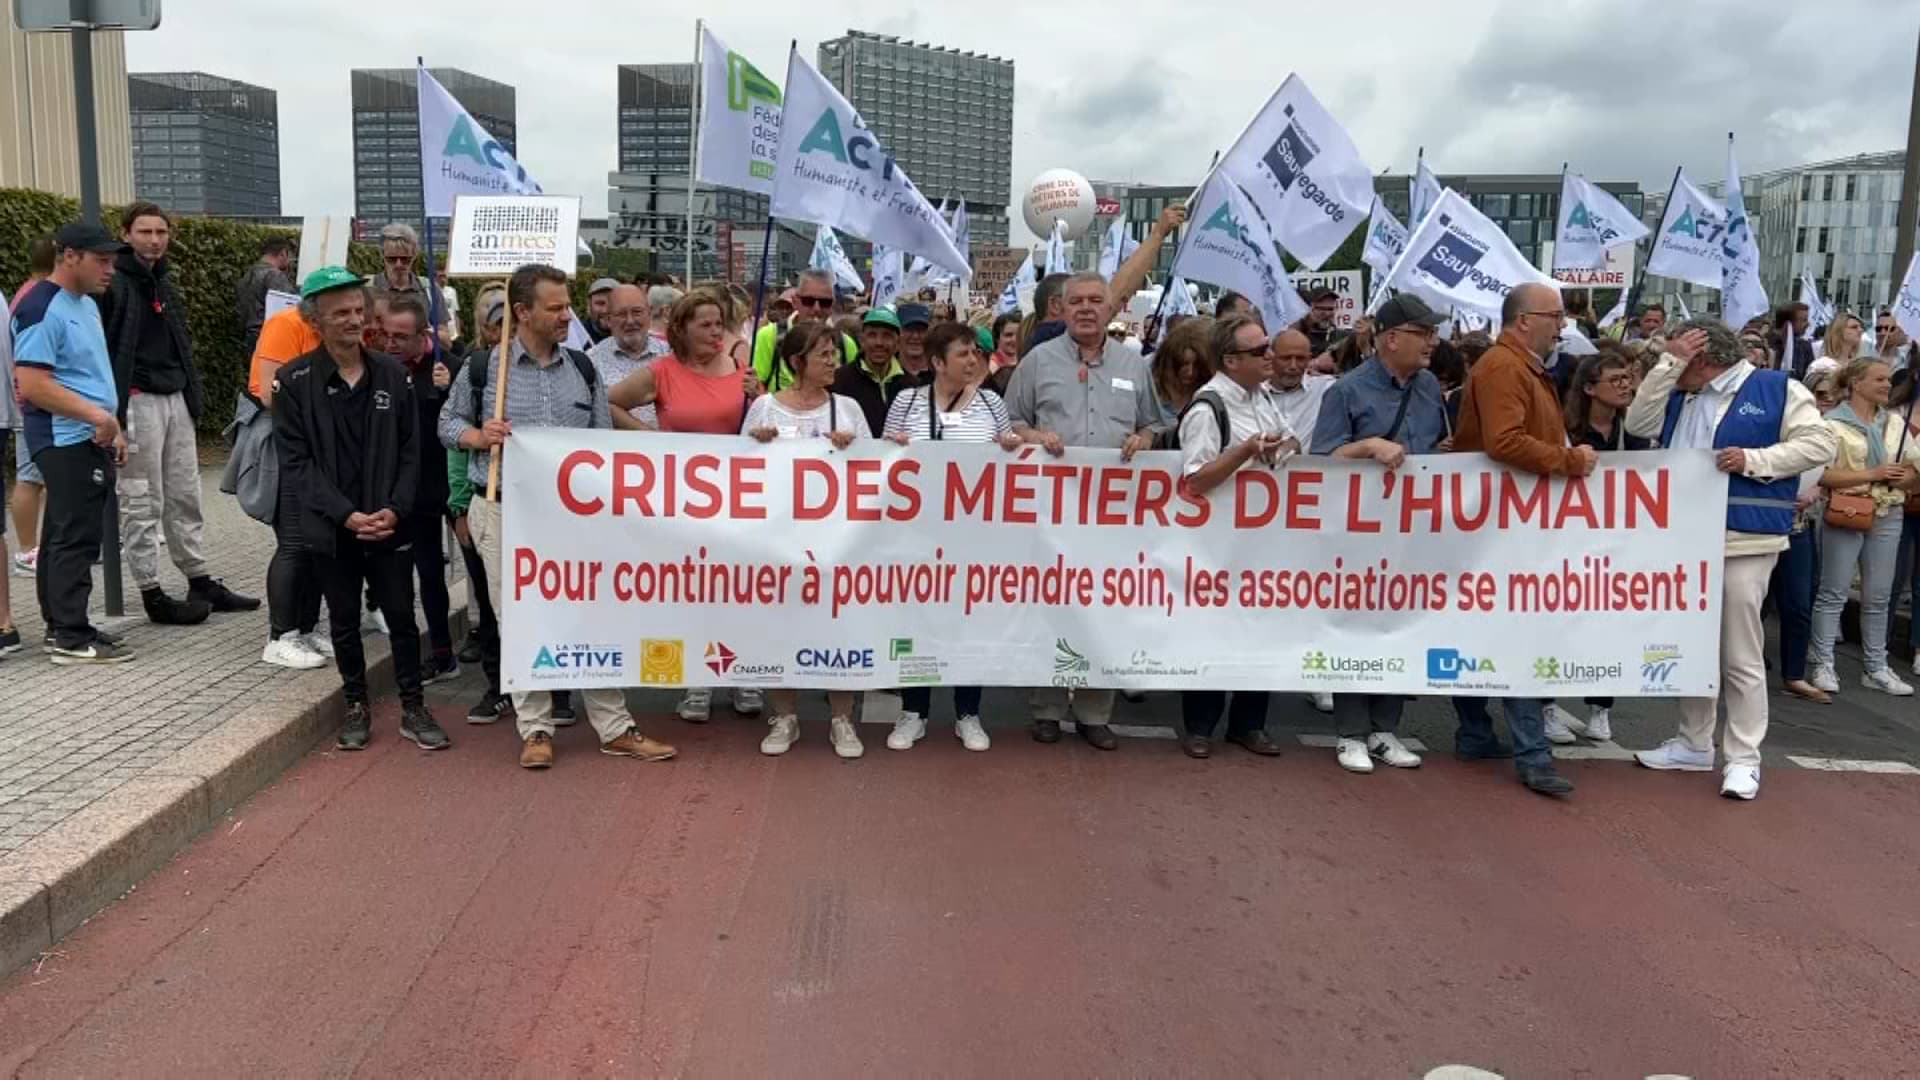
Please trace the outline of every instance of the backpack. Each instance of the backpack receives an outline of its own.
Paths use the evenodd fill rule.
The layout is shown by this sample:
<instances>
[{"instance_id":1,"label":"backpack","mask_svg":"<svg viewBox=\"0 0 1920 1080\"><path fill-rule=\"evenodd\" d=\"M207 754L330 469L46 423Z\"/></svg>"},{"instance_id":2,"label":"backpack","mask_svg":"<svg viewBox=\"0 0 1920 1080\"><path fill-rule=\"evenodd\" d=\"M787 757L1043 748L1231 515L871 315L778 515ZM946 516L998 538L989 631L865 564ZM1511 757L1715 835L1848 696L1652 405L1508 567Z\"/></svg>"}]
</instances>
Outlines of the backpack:
<instances>
[{"instance_id":1,"label":"backpack","mask_svg":"<svg viewBox=\"0 0 1920 1080\"><path fill-rule=\"evenodd\" d=\"M1230 423L1225 405L1218 395L1210 391L1200 391L1183 409L1174 425L1156 434L1153 446L1155 450L1177 450L1181 448L1179 431L1187 414L1200 405L1205 404L1213 413L1219 433L1221 452L1227 450L1231 445Z\"/></svg>"},{"instance_id":2,"label":"backpack","mask_svg":"<svg viewBox=\"0 0 1920 1080\"><path fill-rule=\"evenodd\" d=\"M482 357L470 355L464 367L472 391L473 413L469 420L474 428L482 427L485 418L481 415L491 359L498 358L497 346L483 353L487 362L474 362ZM560 346L561 350L570 359L588 387L590 399L597 384L597 370L589 356L577 350Z\"/></svg>"}]
</instances>

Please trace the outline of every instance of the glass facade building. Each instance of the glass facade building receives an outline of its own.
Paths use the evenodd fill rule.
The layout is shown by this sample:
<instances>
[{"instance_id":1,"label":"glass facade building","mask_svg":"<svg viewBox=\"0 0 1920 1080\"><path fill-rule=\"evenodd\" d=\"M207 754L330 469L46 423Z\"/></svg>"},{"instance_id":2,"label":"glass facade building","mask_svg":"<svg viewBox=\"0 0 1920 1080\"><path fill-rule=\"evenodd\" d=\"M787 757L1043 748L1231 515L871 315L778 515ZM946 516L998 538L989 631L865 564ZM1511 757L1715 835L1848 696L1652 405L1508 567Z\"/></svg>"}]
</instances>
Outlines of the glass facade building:
<instances>
[{"instance_id":1,"label":"glass facade building","mask_svg":"<svg viewBox=\"0 0 1920 1080\"><path fill-rule=\"evenodd\" d=\"M395 69L355 69L351 72L356 230L364 237L376 235L381 226L390 222L406 223L418 230L424 227L416 74L414 68ZM506 151L517 156L515 87L457 69L433 68L428 71ZM447 219L436 216L436 229Z\"/></svg>"},{"instance_id":2,"label":"glass facade building","mask_svg":"<svg viewBox=\"0 0 1920 1080\"><path fill-rule=\"evenodd\" d=\"M193 215L273 217L281 213L276 91L200 72L177 73L135 73L128 76L135 193L175 212Z\"/></svg>"}]
</instances>

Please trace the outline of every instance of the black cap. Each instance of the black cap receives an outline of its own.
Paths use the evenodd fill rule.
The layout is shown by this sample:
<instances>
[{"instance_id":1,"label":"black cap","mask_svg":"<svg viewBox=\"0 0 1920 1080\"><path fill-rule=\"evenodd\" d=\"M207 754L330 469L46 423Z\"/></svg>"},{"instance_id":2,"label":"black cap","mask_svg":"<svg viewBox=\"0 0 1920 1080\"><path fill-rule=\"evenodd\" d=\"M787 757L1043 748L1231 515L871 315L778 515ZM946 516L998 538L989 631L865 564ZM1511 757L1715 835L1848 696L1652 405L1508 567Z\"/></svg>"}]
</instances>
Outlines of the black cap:
<instances>
[{"instance_id":1,"label":"black cap","mask_svg":"<svg viewBox=\"0 0 1920 1080\"><path fill-rule=\"evenodd\" d=\"M1379 333L1404 325L1415 325L1432 328L1437 327L1446 321L1445 317L1435 312L1418 297L1407 293L1401 293L1384 303L1373 317L1375 333Z\"/></svg>"},{"instance_id":2,"label":"black cap","mask_svg":"<svg viewBox=\"0 0 1920 1080\"><path fill-rule=\"evenodd\" d=\"M1309 304L1319 303L1325 300L1338 299L1339 293L1330 287L1322 287L1308 292L1306 299Z\"/></svg>"},{"instance_id":3,"label":"black cap","mask_svg":"<svg viewBox=\"0 0 1920 1080\"><path fill-rule=\"evenodd\" d=\"M61 227L53 236L55 251L73 250L114 254L129 250L128 244L116 239L101 226L83 222L74 222Z\"/></svg>"},{"instance_id":4,"label":"black cap","mask_svg":"<svg viewBox=\"0 0 1920 1080\"><path fill-rule=\"evenodd\" d=\"M918 325L923 327L930 326L931 320L931 309L925 305L917 303L908 303L897 306L896 313L902 328Z\"/></svg>"}]
</instances>

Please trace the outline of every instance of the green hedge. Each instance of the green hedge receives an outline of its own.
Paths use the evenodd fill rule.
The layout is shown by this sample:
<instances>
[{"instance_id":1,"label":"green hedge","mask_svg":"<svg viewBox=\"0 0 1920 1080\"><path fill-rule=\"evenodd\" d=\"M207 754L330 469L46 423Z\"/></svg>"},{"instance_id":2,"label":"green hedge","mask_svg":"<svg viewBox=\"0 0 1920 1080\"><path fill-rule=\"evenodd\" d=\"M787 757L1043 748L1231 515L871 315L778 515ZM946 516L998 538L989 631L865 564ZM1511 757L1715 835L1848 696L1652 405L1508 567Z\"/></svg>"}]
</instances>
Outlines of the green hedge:
<instances>
[{"instance_id":1,"label":"green hedge","mask_svg":"<svg viewBox=\"0 0 1920 1080\"><path fill-rule=\"evenodd\" d=\"M242 274L259 258L260 244L270 236L288 236L298 243L299 229L264 226L216 218L178 217L173 222L169 259L176 288L185 299L196 364L205 383L207 407L197 424L202 436L217 434L230 421L237 392L245 385L249 357L245 353L244 330L236 314L236 287ZM34 190L0 188L0 284L11 291L28 276L28 247L32 241L79 217L77 200ZM596 252L597 270L583 270L572 283L576 310L586 310L585 292L593 278L605 274L628 278L652 268L647 254L622 250ZM378 246L356 243L350 248L349 269L370 276L382 270ZM463 315L470 320L478 281L455 281ZM103 214L107 227L118 229L120 208L110 206Z\"/></svg>"}]
</instances>

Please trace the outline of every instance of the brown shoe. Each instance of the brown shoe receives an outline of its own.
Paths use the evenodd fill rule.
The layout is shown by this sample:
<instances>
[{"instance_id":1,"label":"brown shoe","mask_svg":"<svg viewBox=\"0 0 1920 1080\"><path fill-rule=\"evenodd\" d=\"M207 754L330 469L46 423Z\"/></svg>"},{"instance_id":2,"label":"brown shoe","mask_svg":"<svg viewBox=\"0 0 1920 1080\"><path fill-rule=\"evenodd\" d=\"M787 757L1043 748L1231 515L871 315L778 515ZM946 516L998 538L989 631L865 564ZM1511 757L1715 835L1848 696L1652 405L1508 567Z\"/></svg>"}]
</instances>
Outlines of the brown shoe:
<instances>
[{"instance_id":1,"label":"brown shoe","mask_svg":"<svg viewBox=\"0 0 1920 1080\"><path fill-rule=\"evenodd\" d=\"M525 740L520 758L520 766L527 769L546 769L552 766L554 759L554 751L551 736L544 732L536 732Z\"/></svg>"},{"instance_id":2,"label":"brown shoe","mask_svg":"<svg viewBox=\"0 0 1920 1080\"><path fill-rule=\"evenodd\" d=\"M1829 694L1816 688L1804 680L1785 682L1784 689L1788 694L1819 704L1830 704L1832 699Z\"/></svg>"},{"instance_id":3,"label":"brown shoe","mask_svg":"<svg viewBox=\"0 0 1920 1080\"><path fill-rule=\"evenodd\" d=\"M651 762L663 761L673 758L677 752L673 746L646 736L635 727L620 736L602 745L601 752L607 755L632 757Z\"/></svg>"}]
</instances>

